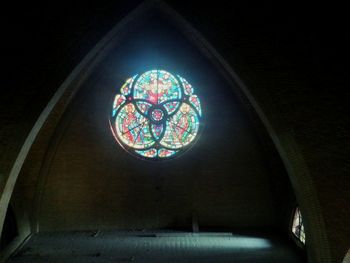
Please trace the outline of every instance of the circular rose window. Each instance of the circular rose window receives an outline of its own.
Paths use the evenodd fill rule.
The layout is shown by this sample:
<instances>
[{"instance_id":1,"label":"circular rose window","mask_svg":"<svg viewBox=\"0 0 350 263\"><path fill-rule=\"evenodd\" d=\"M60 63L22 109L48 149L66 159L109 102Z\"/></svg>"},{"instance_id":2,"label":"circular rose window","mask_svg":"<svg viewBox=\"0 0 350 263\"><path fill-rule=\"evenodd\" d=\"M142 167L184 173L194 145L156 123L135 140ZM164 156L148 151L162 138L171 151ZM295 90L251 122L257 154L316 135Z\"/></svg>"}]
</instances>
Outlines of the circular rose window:
<instances>
[{"instance_id":1,"label":"circular rose window","mask_svg":"<svg viewBox=\"0 0 350 263\"><path fill-rule=\"evenodd\" d=\"M113 134L119 144L125 149L130 152L146 158L169 158L187 149L195 139L198 133L200 127L201 109L200 100L194 93L193 87L183 78L179 75L175 76L164 70L152 70L128 79L120 90L120 94L115 95L110 121Z\"/></svg>"}]
</instances>

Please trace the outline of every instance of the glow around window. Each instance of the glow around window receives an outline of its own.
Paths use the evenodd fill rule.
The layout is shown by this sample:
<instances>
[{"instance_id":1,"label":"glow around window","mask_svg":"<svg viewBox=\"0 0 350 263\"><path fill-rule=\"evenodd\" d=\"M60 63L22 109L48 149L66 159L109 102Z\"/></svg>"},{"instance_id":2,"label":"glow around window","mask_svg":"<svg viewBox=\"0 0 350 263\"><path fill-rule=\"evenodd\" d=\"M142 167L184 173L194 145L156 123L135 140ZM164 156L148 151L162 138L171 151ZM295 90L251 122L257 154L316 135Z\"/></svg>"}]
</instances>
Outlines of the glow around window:
<instances>
[{"instance_id":1,"label":"glow around window","mask_svg":"<svg viewBox=\"0 0 350 263\"><path fill-rule=\"evenodd\" d=\"M194 94L194 89L185 79L180 76L175 76L164 70L152 70L139 75L129 78L121 88L120 93L115 96L110 121L113 134L117 141L122 147L131 152L146 158L166 158L171 157L186 149L195 139L198 133L200 126L200 118L202 117L201 104L198 96Z\"/></svg>"}]
</instances>

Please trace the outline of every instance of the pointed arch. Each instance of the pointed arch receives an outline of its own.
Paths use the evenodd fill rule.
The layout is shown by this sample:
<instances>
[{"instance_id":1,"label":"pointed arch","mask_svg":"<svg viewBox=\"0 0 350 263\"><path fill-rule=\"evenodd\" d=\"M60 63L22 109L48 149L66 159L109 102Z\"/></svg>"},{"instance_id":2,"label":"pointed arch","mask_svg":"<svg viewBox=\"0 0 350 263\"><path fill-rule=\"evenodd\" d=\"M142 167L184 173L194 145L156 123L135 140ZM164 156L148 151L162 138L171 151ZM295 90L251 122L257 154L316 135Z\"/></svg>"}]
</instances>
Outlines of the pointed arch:
<instances>
[{"instance_id":1,"label":"pointed arch","mask_svg":"<svg viewBox=\"0 0 350 263\"><path fill-rule=\"evenodd\" d=\"M155 13L165 14L170 21L174 25L208 58L225 77L238 94L247 100L258 116L274 144L283 162L288 174L305 219L306 231L308 238L308 249L311 262L333 262L331 256L323 218L316 190L307 166L290 131L286 128L271 122L249 89L239 77L229 64L219 53L188 21L167 4L159 0L145 1L118 23L86 56L77 66L58 89L37 120L27 137L15 161L8 177L0 198L0 234L2 229L8 205L19 174L30 149L41 130L49 118L51 123L57 125L67 106L91 72L116 44L120 42L126 32L149 18Z\"/></svg>"}]
</instances>

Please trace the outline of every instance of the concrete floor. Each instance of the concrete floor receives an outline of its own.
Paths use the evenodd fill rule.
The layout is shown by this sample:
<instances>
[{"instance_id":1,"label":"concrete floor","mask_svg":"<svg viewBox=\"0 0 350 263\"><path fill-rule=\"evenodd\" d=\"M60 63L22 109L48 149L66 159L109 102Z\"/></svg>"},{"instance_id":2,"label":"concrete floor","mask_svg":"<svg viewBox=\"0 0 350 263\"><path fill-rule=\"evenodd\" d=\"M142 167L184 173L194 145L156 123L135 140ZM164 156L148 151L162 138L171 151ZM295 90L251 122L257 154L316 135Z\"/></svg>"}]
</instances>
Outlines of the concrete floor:
<instances>
[{"instance_id":1,"label":"concrete floor","mask_svg":"<svg viewBox=\"0 0 350 263\"><path fill-rule=\"evenodd\" d=\"M235 235L231 233L211 233L161 232L156 233L148 232L125 232L104 231L100 232L54 232L40 233L33 236L7 262L11 263L34 262L38 263L43 262L87 263L94 262L184 262L232 262L239 263L243 262L264 263L299 263L306 262L304 253L290 241L282 241L277 238L262 236Z\"/></svg>"}]
</instances>

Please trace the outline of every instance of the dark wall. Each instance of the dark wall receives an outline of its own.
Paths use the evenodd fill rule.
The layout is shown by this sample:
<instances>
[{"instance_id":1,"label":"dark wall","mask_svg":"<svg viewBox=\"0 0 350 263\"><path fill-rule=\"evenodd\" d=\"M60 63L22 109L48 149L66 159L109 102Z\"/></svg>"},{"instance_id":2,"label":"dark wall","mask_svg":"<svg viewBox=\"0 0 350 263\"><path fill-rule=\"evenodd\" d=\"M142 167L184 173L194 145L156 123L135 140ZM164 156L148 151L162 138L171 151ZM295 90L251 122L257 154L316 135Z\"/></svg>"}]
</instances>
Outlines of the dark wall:
<instances>
[{"instance_id":1,"label":"dark wall","mask_svg":"<svg viewBox=\"0 0 350 263\"><path fill-rule=\"evenodd\" d=\"M350 125L348 101L350 94L348 87L347 55L349 42L346 37L348 16L346 12L346 7L339 2L330 4L317 3L265 2L253 5L249 2L236 2L232 7L225 1L218 5L202 4L200 8L181 8L181 4L171 1L178 10L199 29L230 63L247 85L275 128L285 127L295 139L309 170L318 193L327 228L327 233L336 262L341 262L350 245L350 215L349 202L350 198L349 163L349 129ZM300 198L307 198L306 194Z\"/></svg>"}]
</instances>

